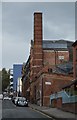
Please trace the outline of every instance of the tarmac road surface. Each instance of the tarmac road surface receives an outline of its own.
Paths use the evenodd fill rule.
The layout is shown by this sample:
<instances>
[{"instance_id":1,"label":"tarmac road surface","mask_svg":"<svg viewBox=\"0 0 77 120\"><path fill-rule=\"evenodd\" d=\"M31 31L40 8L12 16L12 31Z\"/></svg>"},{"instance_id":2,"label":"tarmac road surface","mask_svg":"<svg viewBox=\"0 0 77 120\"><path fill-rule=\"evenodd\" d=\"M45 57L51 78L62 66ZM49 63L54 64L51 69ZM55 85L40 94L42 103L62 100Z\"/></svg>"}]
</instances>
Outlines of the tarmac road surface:
<instances>
[{"instance_id":1,"label":"tarmac road surface","mask_svg":"<svg viewBox=\"0 0 77 120\"><path fill-rule=\"evenodd\" d=\"M2 100L0 100L0 120L1 120L2 116Z\"/></svg>"},{"instance_id":2,"label":"tarmac road surface","mask_svg":"<svg viewBox=\"0 0 77 120\"><path fill-rule=\"evenodd\" d=\"M37 111L32 109L29 107L17 107L17 106L13 104L11 100L3 100L2 105L2 118L47 118L47 120L48 120L49 117Z\"/></svg>"}]
</instances>

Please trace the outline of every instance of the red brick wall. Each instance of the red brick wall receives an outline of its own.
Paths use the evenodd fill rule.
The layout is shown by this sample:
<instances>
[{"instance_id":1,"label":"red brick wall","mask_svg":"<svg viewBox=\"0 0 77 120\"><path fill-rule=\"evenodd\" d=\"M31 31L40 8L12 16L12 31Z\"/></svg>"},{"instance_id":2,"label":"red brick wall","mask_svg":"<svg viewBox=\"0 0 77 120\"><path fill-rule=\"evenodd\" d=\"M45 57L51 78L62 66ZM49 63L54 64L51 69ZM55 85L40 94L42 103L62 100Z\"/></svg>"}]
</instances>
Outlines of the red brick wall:
<instances>
[{"instance_id":1,"label":"red brick wall","mask_svg":"<svg viewBox=\"0 0 77 120\"><path fill-rule=\"evenodd\" d=\"M77 114L77 103L66 103L62 104L62 98L57 98L59 99L53 99L51 104L53 108L54 107L64 110L65 111L66 111L70 112L75 113Z\"/></svg>"},{"instance_id":2,"label":"red brick wall","mask_svg":"<svg viewBox=\"0 0 77 120\"><path fill-rule=\"evenodd\" d=\"M30 88L30 102L33 103L34 101L34 83L31 83Z\"/></svg>"},{"instance_id":3,"label":"red brick wall","mask_svg":"<svg viewBox=\"0 0 77 120\"><path fill-rule=\"evenodd\" d=\"M57 108L62 108L62 98L58 98L57 101Z\"/></svg>"},{"instance_id":4,"label":"red brick wall","mask_svg":"<svg viewBox=\"0 0 77 120\"><path fill-rule=\"evenodd\" d=\"M59 56L64 56L64 60L62 61L69 61L69 51L58 51L58 57L59 58ZM60 63L62 62L58 59L58 62L56 63Z\"/></svg>"},{"instance_id":5,"label":"red brick wall","mask_svg":"<svg viewBox=\"0 0 77 120\"><path fill-rule=\"evenodd\" d=\"M52 103L52 107L57 107L57 100L55 99L53 99L51 105Z\"/></svg>"},{"instance_id":6,"label":"red brick wall","mask_svg":"<svg viewBox=\"0 0 77 120\"><path fill-rule=\"evenodd\" d=\"M67 104L62 104L62 109L66 111L72 112L73 113L77 113L77 103L65 103Z\"/></svg>"},{"instance_id":7,"label":"red brick wall","mask_svg":"<svg viewBox=\"0 0 77 120\"><path fill-rule=\"evenodd\" d=\"M53 51L51 50L43 50L43 64L46 65L50 64L51 65L55 65L55 55Z\"/></svg>"},{"instance_id":8,"label":"red brick wall","mask_svg":"<svg viewBox=\"0 0 77 120\"><path fill-rule=\"evenodd\" d=\"M22 85L23 83L22 87L23 85L22 90L23 96L26 97L26 92L29 87L30 87L29 80L28 78L26 81L23 81Z\"/></svg>"},{"instance_id":9,"label":"red brick wall","mask_svg":"<svg viewBox=\"0 0 77 120\"><path fill-rule=\"evenodd\" d=\"M50 95L61 90L62 90L62 86L66 85L66 84L70 83L70 81L74 78L70 76L59 75L55 74L51 74L45 73L47 74L42 74L39 78L38 77L36 81L41 81L38 83L36 89L39 85L40 86L39 89L40 91L41 89L41 93L43 89L43 93L41 94L43 97L43 101L41 100L42 101L44 106L49 106L50 104ZM61 108L61 102L59 99L58 102ZM46 82L50 82L52 84L47 84ZM42 97L39 98L42 99Z\"/></svg>"},{"instance_id":10,"label":"red brick wall","mask_svg":"<svg viewBox=\"0 0 77 120\"><path fill-rule=\"evenodd\" d=\"M63 88L61 87L67 84L71 82L70 81L73 79L73 76L69 76L58 74L48 74L44 75L44 79L43 77L44 81L45 84L46 81L50 81L51 82L51 86L45 86L44 91L47 91L44 93L48 94L48 92L51 93L49 92L54 93L59 91ZM51 92L50 90L51 88Z\"/></svg>"},{"instance_id":11,"label":"red brick wall","mask_svg":"<svg viewBox=\"0 0 77 120\"><path fill-rule=\"evenodd\" d=\"M26 97L25 96L25 85L26 84L22 83L22 96Z\"/></svg>"},{"instance_id":12,"label":"red brick wall","mask_svg":"<svg viewBox=\"0 0 77 120\"><path fill-rule=\"evenodd\" d=\"M43 99L43 106L49 106L50 100L50 96L44 96Z\"/></svg>"},{"instance_id":13,"label":"red brick wall","mask_svg":"<svg viewBox=\"0 0 77 120\"><path fill-rule=\"evenodd\" d=\"M33 65L33 48L31 48L30 51L30 72L31 70L30 75L30 81L32 81L33 73L33 67L32 69Z\"/></svg>"},{"instance_id":14,"label":"red brick wall","mask_svg":"<svg viewBox=\"0 0 77 120\"><path fill-rule=\"evenodd\" d=\"M37 80L36 81L31 83L30 90L30 100L31 102L38 103L37 101L41 98L40 97L40 96L38 92L39 92L41 88L40 86L40 82L41 81ZM40 101L39 104L40 106ZM36 88L36 89L35 90L35 88ZM37 99L38 99L38 100L37 100Z\"/></svg>"},{"instance_id":15,"label":"red brick wall","mask_svg":"<svg viewBox=\"0 0 77 120\"><path fill-rule=\"evenodd\" d=\"M77 67L76 69L77 63L77 55L76 57L77 53L76 55L77 46L77 44L74 48L73 46L73 74L74 72L73 76L75 80L77 77Z\"/></svg>"},{"instance_id":16,"label":"red brick wall","mask_svg":"<svg viewBox=\"0 0 77 120\"><path fill-rule=\"evenodd\" d=\"M37 74L40 70L40 68L42 68L43 61L42 52L42 13L38 12L37 12L35 13L34 14L34 40L33 53L33 74ZM38 66L39 66L39 67L38 68ZM37 70L36 71L36 69L37 69Z\"/></svg>"},{"instance_id":17,"label":"red brick wall","mask_svg":"<svg viewBox=\"0 0 77 120\"><path fill-rule=\"evenodd\" d=\"M43 50L43 64L45 65L49 65L47 64L53 65L61 63L67 61L69 61L69 51L56 51L56 53L52 50ZM59 60L59 56L64 56L64 60Z\"/></svg>"}]
</instances>

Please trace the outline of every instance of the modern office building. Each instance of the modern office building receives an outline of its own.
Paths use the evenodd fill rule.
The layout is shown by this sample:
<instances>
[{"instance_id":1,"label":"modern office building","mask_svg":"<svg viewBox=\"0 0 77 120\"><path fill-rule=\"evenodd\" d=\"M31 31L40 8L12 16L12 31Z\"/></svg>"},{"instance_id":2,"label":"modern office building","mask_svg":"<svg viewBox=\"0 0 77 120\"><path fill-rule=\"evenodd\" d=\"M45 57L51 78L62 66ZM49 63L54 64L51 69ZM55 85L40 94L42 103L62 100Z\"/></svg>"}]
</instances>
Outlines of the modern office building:
<instances>
[{"instance_id":1,"label":"modern office building","mask_svg":"<svg viewBox=\"0 0 77 120\"><path fill-rule=\"evenodd\" d=\"M22 76L22 72L21 74L22 70L22 64L14 64L13 67L13 87L14 91L18 92L17 91L18 79L19 78L23 77Z\"/></svg>"}]
</instances>

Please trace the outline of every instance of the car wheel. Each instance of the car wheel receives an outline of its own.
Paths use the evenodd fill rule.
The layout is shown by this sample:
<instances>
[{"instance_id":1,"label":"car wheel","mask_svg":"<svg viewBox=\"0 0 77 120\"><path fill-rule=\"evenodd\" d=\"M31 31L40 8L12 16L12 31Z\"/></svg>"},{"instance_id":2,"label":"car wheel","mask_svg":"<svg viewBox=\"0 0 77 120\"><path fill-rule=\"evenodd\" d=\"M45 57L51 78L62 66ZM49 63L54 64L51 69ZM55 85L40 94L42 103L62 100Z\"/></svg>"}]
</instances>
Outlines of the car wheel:
<instances>
[{"instance_id":1,"label":"car wheel","mask_svg":"<svg viewBox=\"0 0 77 120\"><path fill-rule=\"evenodd\" d=\"M28 107L28 105L25 106Z\"/></svg>"},{"instance_id":2,"label":"car wheel","mask_svg":"<svg viewBox=\"0 0 77 120\"><path fill-rule=\"evenodd\" d=\"M18 106L18 102L17 101L16 106Z\"/></svg>"}]
</instances>

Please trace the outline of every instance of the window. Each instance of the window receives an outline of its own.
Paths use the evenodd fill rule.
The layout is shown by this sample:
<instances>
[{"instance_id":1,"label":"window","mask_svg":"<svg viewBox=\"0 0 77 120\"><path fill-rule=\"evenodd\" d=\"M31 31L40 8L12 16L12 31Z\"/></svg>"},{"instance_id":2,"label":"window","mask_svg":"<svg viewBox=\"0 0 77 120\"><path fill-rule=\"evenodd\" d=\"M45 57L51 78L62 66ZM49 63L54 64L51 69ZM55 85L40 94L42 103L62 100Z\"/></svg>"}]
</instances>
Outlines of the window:
<instances>
[{"instance_id":1,"label":"window","mask_svg":"<svg viewBox=\"0 0 77 120\"><path fill-rule=\"evenodd\" d=\"M50 73L52 73L52 68L49 68L48 71Z\"/></svg>"}]
</instances>

